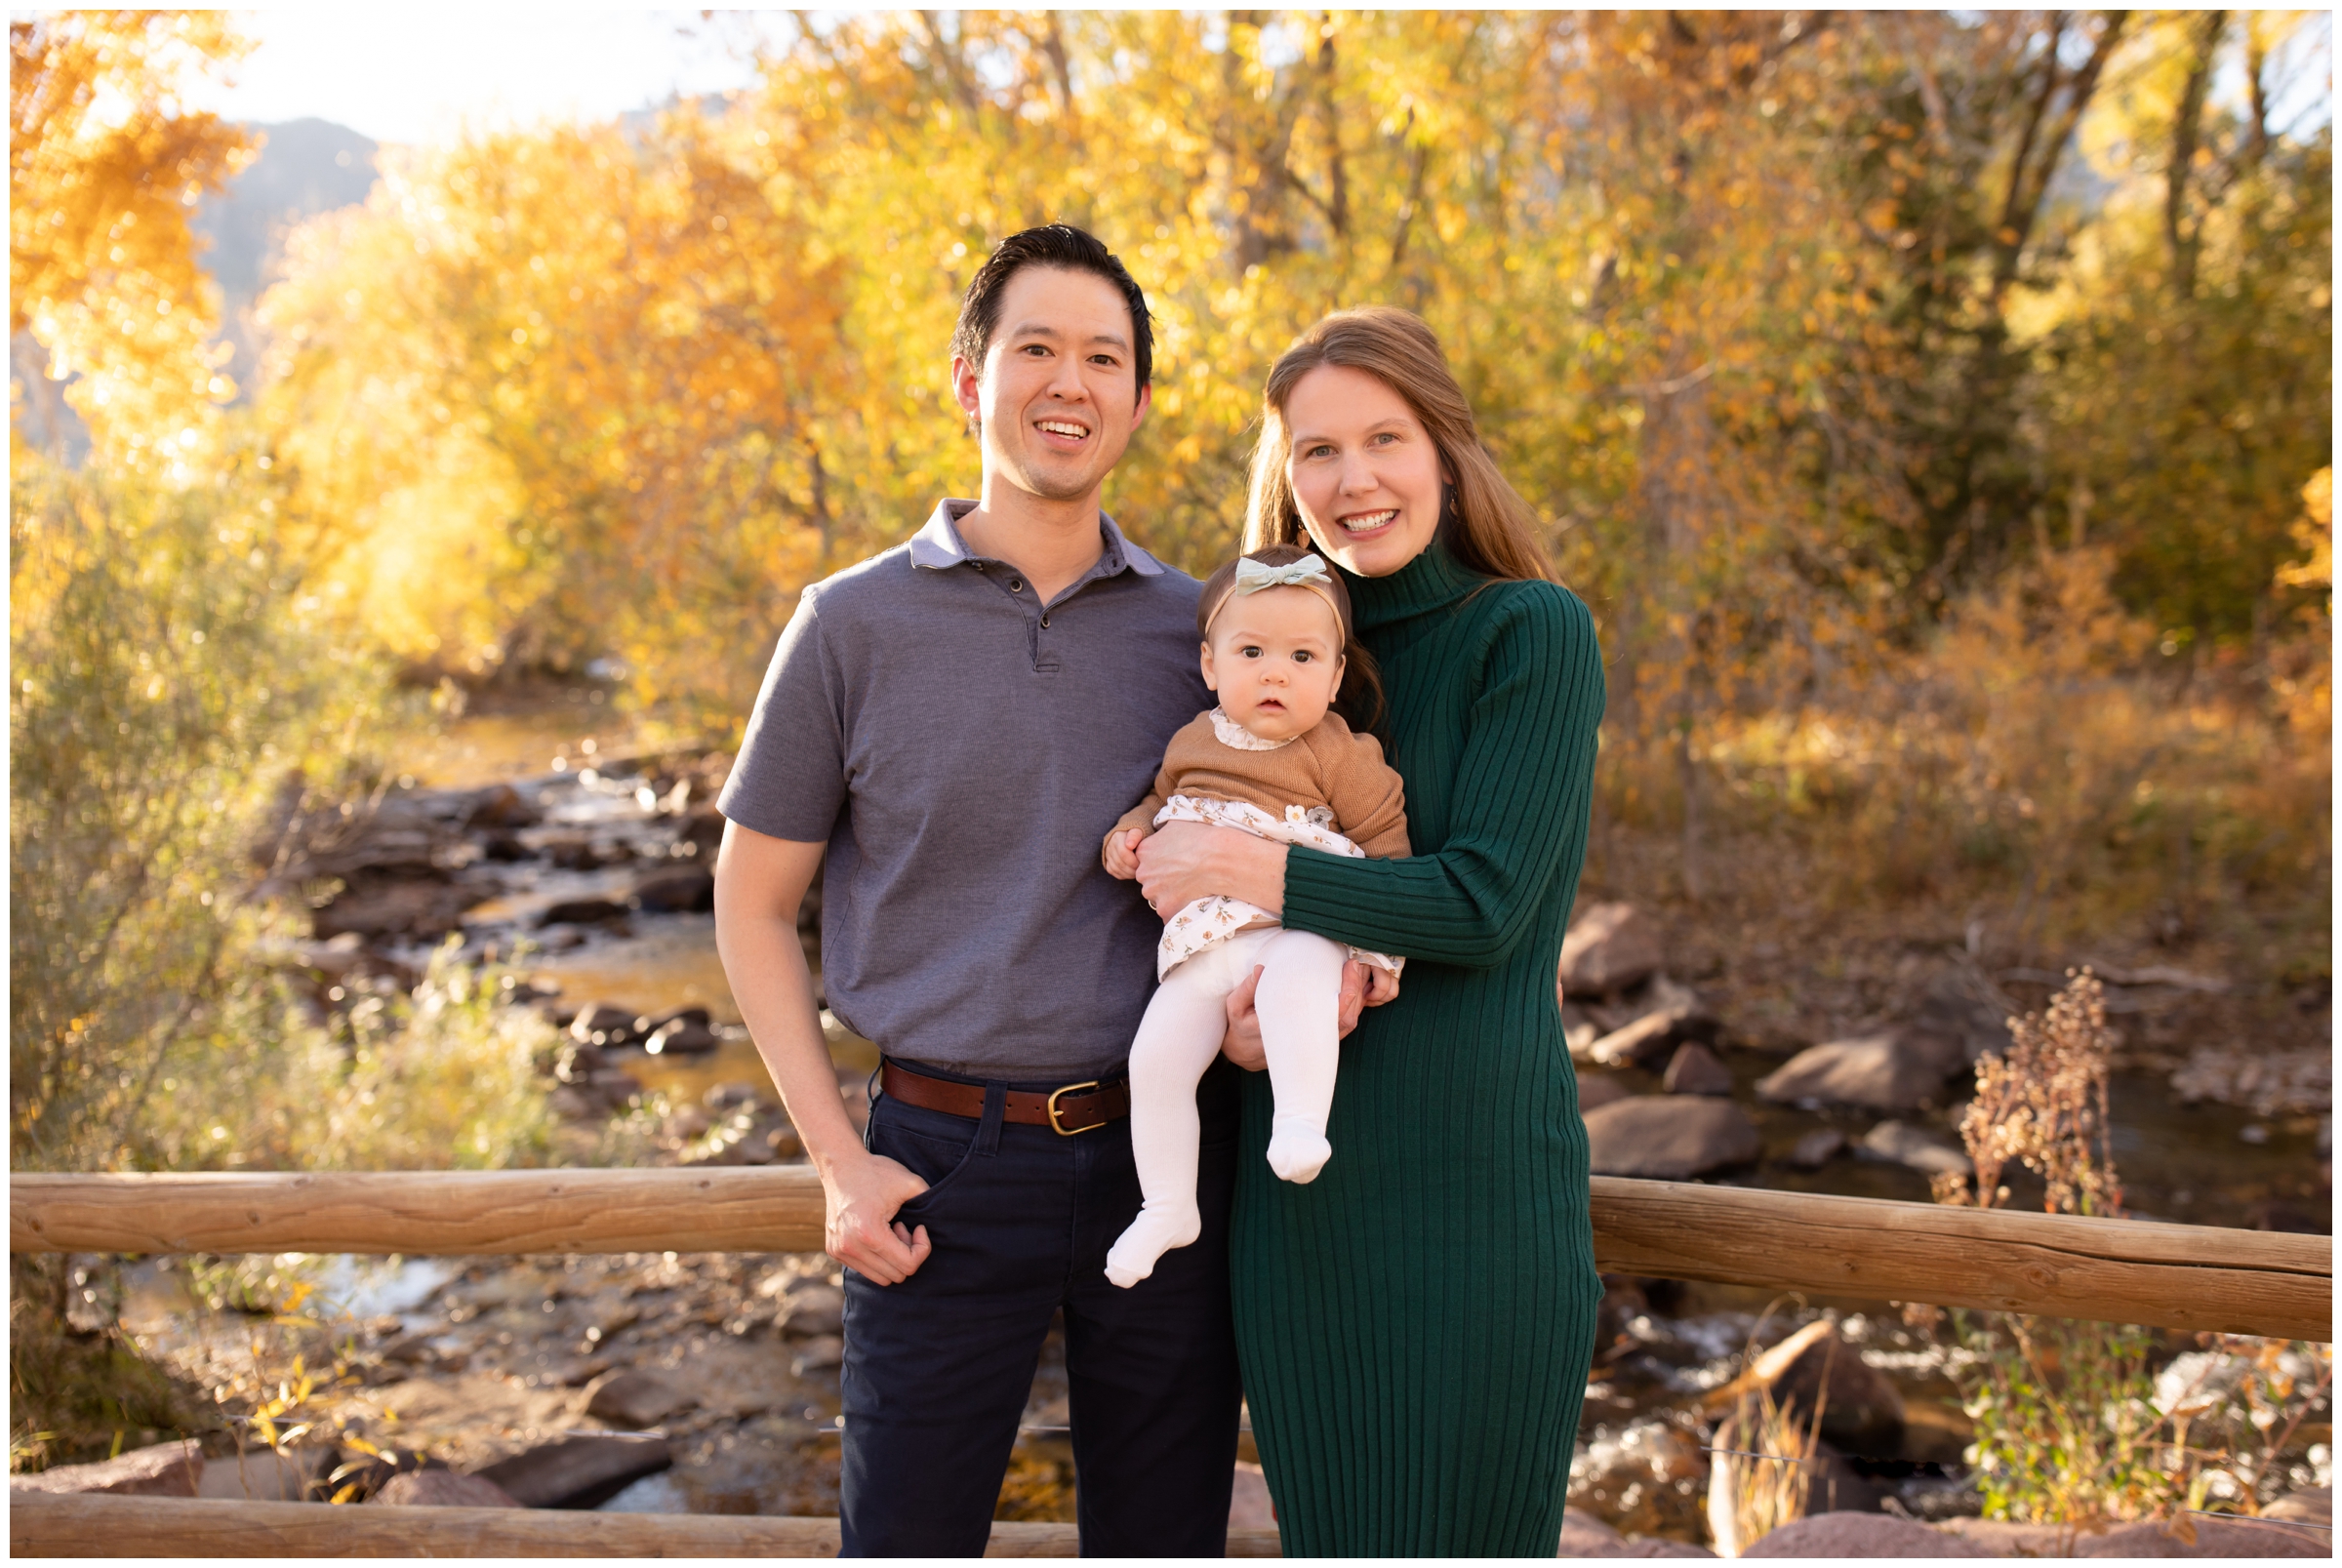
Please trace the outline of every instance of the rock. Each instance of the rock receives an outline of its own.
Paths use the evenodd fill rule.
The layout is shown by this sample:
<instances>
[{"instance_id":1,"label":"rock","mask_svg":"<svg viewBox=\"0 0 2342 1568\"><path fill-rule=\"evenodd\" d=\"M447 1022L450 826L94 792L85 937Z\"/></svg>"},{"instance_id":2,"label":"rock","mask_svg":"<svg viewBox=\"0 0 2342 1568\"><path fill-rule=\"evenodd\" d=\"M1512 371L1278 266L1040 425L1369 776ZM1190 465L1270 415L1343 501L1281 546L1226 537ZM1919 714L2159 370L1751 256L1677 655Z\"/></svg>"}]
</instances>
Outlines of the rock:
<instances>
[{"instance_id":1,"label":"rock","mask_svg":"<svg viewBox=\"0 0 2342 1568\"><path fill-rule=\"evenodd\" d=\"M686 1106L668 1115L661 1127L663 1136L670 1139L689 1140L698 1138L707 1133L713 1124L713 1119L708 1110L701 1106Z\"/></svg>"},{"instance_id":2,"label":"rock","mask_svg":"<svg viewBox=\"0 0 2342 1568\"><path fill-rule=\"evenodd\" d=\"M1843 1133L1834 1128L1822 1128L1805 1134L1798 1139L1788 1156L1788 1163L1799 1169L1817 1169L1829 1162L1844 1150L1847 1142Z\"/></svg>"},{"instance_id":3,"label":"rock","mask_svg":"<svg viewBox=\"0 0 2342 1568\"><path fill-rule=\"evenodd\" d=\"M546 840L543 847L544 856L554 868L569 870L592 870L603 864L608 858L590 835L577 834Z\"/></svg>"},{"instance_id":4,"label":"rock","mask_svg":"<svg viewBox=\"0 0 2342 1568\"><path fill-rule=\"evenodd\" d=\"M844 1342L838 1335L821 1335L804 1340L798 1344L791 1364L792 1375L802 1378L810 1373L841 1366L844 1353Z\"/></svg>"},{"instance_id":5,"label":"rock","mask_svg":"<svg viewBox=\"0 0 2342 1568\"><path fill-rule=\"evenodd\" d=\"M632 1429L652 1427L666 1417L699 1403L694 1395L653 1372L632 1370L621 1373L600 1386L589 1398L586 1414L617 1427Z\"/></svg>"},{"instance_id":6,"label":"rock","mask_svg":"<svg viewBox=\"0 0 2342 1568\"><path fill-rule=\"evenodd\" d=\"M1861 1157L1904 1165L1926 1174L1972 1174L1973 1164L1964 1152L1916 1127L1894 1120L1879 1122L1856 1145L1856 1151Z\"/></svg>"},{"instance_id":7,"label":"rock","mask_svg":"<svg viewBox=\"0 0 2342 1568\"><path fill-rule=\"evenodd\" d=\"M1272 1503L1261 1465L1239 1461L1234 1466L1230 1515L1230 1529L1274 1529L1276 1524Z\"/></svg>"},{"instance_id":8,"label":"rock","mask_svg":"<svg viewBox=\"0 0 2342 1568\"><path fill-rule=\"evenodd\" d=\"M1564 1557L1609 1556L1613 1548L1624 1547L1624 1538L1613 1528L1596 1516L1581 1508L1568 1508L1564 1514L1556 1556Z\"/></svg>"},{"instance_id":9,"label":"rock","mask_svg":"<svg viewBox=\"0 0 2342 1568\"><path fill-rule=\"evenodd\" d=\"M1612 1078L1581 1076L1578 1080L1578 1102L1581 1114L1629 1097L1630 1091Z\"/></svg>"},{"instance_id":10,"label":"rock","mask_svg":"<svg viewBox=\"0 0 2342 1568\"><path fill-rule=\"evenodd\" d=\"M2322 1533L2281 1524L2192 1515L2187 1520L2195 1542L2184 1540L2170 1524L2140 1523L2105 1528L2096 1533L2054 1524L2025 1524L1970 1518L1952 1518L1934 1527L1941 1538L1958 1539L1984 1555L2094 1558L2331 1557L2331 1540Z\"/></svg>"},{"instance_id":11,"label":"rock","mask_svg":"<svg viewBox=\"0 0 2342 1568\"><path fill-rule=\"evenodd\" d=\"M615 1048L630 1044L640 1037L635 1031L636 1015L633 1011L603 1000L586 1004L579 1011L569 1027L570 1036L580 1043Z\"/></svg>"},{"instance_id":12,"label":"rock","mask_svg":"<svg viewBox=\"0 0 2342 1568\"><path fill-rule=\"evenodd\" d=\"M1701 998L1690 987L1677 984L1662 972L1624 991L1603 999L1587 1001L1583 1009L1585 1017L1595 1025L1597 1036L1614 1033L1653 1014L1676 1008L1698 1008Z\"/></svg>"},{"instance_id":13,"label":"rock","mask_svg":"<svg viewBox=\"0 0 2342 1568\"><path fill-rule=\"evenodd\" d=\"M1903 1031L1890 1032L1819 1044L1802 1051L1756 1086L1759 1097L1776 1104L1845 1105L1885 1111L1912 1110L1935 1097L1957 1063L1948 1059L1940 1043Z\"/></svg>"},{"instance_id":14,"label":"rock","mask_svg":"<svg viewBox=\"0 0 2342 1568\"><path fill-rule=\"evenodd\" d=\"M476 791L464 817L464 825L469 829L510 829L533 825L542 820L542 814L509 784L496 784Z\"/></svg>"},{"instance_id":15,"label":"rock","mask_svg":"<svg viewBox=\"0 0 2342 1568\"><path fill-rule=\"evenodd\" d=\"M1560 1012L1565 1043L1574 1061L1581 1062L1591 1061L1587 1053L1595 1041L1604 1032L1574 1002L1561 1004Z\"/></svg>"},{"instance_id":16,"label":"rock","mask_svg":"<svg viewBox=\"0 0 2342 1568\"><path fill-rule=\"evenodd\" d=\"M1612 1527L1646 1535L1696 1528L1696 1498L1709 1465L1698 1436L1662 1418L1644 1417L1629 1423L1622 1431L1592 1436L1571 1458L1566 1499L1573 1508L1598 1508Z\"/></svg>"},{"instance_id":17,"label":"rock","mask_svg":"<svg viewBox=\"0 0 2342 1568\"><path fill-rule=\"evenodd\" d=\"M2172 1076L2171 1086L2183 1104L2208 1100L2247 1108L2262 1116L2310 1112L2331 1112L2332 1054L2322 1051L2273 1052L2212 1045L2196 1047L2183 1066Z\"/></svg>"},{"instance_id":18,"label":"rock","mask_svg":"<svg viewBox=\"0 0 2342 1568\"><path fill-rule=\"evenodd\" d=\"M1593 905L1571 925L1564 939L1557 971L1559 984L1569 995L1607 994L1625 989L1658 971L1664 957L1654 924L1634 906L1620 902Z\"/></svg>"},{"instance_id":19,"label":"rock","mask_svg":"<svg viewBox=\"0 0 2342 1568\"><path fill-rule=\"evenodd\" d=\"M323 1450L291 1450L282 1454L262 1447L207 1461L198 1483L197 1496L210 1499L299 1502L310 1498L312 1482L331 1455Z\"/></svg>"},{"instance_id":20,"label":"rock","mask_svg":"<svg viewBox=\"0 0 2342 1568\"><path fill-rule=\"evenodd\" d=\"M53 1467L37 1473L10 1476L11 1493L129 1495L197 1497L205 1463L197 1445L189 1439L132 1449L104 1462Z\"/></svg>"},{"instance_id":21,"label":"rock","mask_svg":"<svg viewBox=\"0 0 2342 1568\"><path fill-rule=\"evenodd\" d=\"M1694 1041L1679 1045L1669 1063L1663 1081L1664 1092L1671 1094L1730 1097L1735 1087L1730 1069L1706 1046Z\"/></svg>"},{"instance_id":22,"label":"rock","mask_svg":"<svg viewBox=\"0 0 2342 1568\"><path fill-rule=\"evenodd\" d=\"M530 1449L474 1472L498 1485L523 1508L593 1508L640 1477L668 1468L673 1459L665 1438L601 1435L570 1438Z\"/></svg>"},{"instance_id":23,"label":"rock","mask_svg":"<svg viewBox=\"0 0 2342 1568\"><path fill-rule=\"evenodd\" d=\"M621 1069L607 1068L592 1072L584 1088L613 1107L626 1106L642 1092L642 1084L634 1076Z\"/></svg>"},{"instance_id":24,"label":"rock","mask_svg":"<svg viewBox=\"0 0 2342 1568\"><path fill-rule=\"evenodd\" d=\"M547 1106L557 1118L574 1121L597 1119L606 1116L610 1107L598 1097L568 1085L559 1085L547 1097Z\"/></svg>"},{"instance_id":25,"label":"rock","mask_svg":"<svg viewBox=\"0 0 2342 1568\"><path fill-rule=\"evenodd\" d=\"M1992 1554L1958 1537L1908 1520L1878 1513L1824 1512L1779 1526L1739 1553L1744 1558L1816 1557L1821 1558L1878 1557L1980 1557Z\"/></svg>"},{"instance_id":26,"label":"rock","mask_svg":"<svg viewBox=\"0 0 2342 1568\"><path fill-rule=\"evenodd\" d=\"M2292 1520L2330 1526L2332 1515L2332 1496L2330 1487L2308 1487L2282 1497L2262 1510L2262 1517Z\"/></svg>"},{"instance_id":27,"label":"rock","mask_svg":"<svg viewBox=\"0 0 2342 1568\"><path fill-rule=\"evenodd\" d=\"M713 909L714 886L712 871L700 866L692 865L655 873L637 882L632 891L631 902L634 907L647 912L702 912Z\"/></svg>"},{"instance_id":28,"label":"rock","mask_svg":"<svg viewBox=\"0 0 2342 1568\"><path fill-rule=\"evenodd\" d=\"M440 937L456 928L463 910L493 896L494 888L480 883L459 887L427 876L389 876L355 871L346 878L344 890L312 915L312 933L320 940L352 934L363 937L411 936L429 939Z\"/></svg>"},{"instance_id":29,"label":"rock","mask_svg":"<svg viewBox=\"0 0 2342 1568\"><path fill-rule=\"evenodd\" d=\"M495 1482L482 1475L463 1474L450 1469L427 1468L392 1476L369 1501L377 1504L394 1506L494 1508L518 1508L522 1506Z\"/></svg>"},{"instance_id":30,"label":"rock","mask_svg":"<svg viewBox=\"0 0 2342 1568\"><path fill-rule=\"evenodd\" d=\"M1581 1508L1569 1508L1564 1515L1556 1556L1566 1558L1713 1558L1716 1555L1707 1548L1683 1542L1659 1538L1628 1539L1596 1516Z\"/></svg>"},{"instance_id":31,"label":"rock","mask_svg":"<svg viewBox=\"0 0 2342 1568\"><path fill-rule=\"evenodd\" d=\"M1690 1040L1713 1045L1721 1029L1717 1018L1695 1004L1680 1004L1653 1012L1593 1042L1587 1053L1591 1060L1600 1065L1654 1067L1668 1060L1676 1047Z\"/></svg>"},{"instance_id":32,"label":"rock","mask_svg":"<svg viewBox=\"0 0 2342 1568\"><path fill-rule=\"evenodd\" d=\"M1762 1142L1754 1121L1730 1102L1695 1097L1635 1096L1599 1107L1585 1116L1595 1174L1679 1181L1758 1158Z\"/></svg>"},{"instance_id":33,"label":"rock","mask_svg":"<svg viewBox=\"0 0 2342 1568\"><path fill-rule=\"evenodd\" d=\"M842 1333L843 1289L821 1280L799 1281L787 1293L783 1332L793 1337L818 1337Z\"/></svg>"},{"instance_id":34,"label":"rock","mask_svg":"<svg viewBox=\"0 0 2342 1568\"><path fill-rule=\"evenodd\" d=\"M1707 1397L1709 1408L1735 1409L1745 1395L1753 1408L1756 1390L1768 1389L1777 1405L1800 1424L1810 1419L1818 1398L1822 1407L1821 1437L1844 1451L1860 1454L1892 1454L1899 1448L1907 1422L1903 1401L1892 1381L1865 1362L1829 1320L1816 1320L1760 1355L1740 1378Z\"/></svg>"},{"instance_id":35,"label":"rock","mask_svg":"<svg viewBox=\"0 0 2342 1568\"><path fill-rule=\"evenodd\" d=\"M587 898L557 903L539 912L538 923L541 927L558 924L585 925L608 923L625 919L629 912L626 906L611 900Z\"/></svg>"},{"instance_id":36,"label":"rock","mask_svg":"<svg viewBox=\"0 0 2342 1568\"><path fill-rule=\"evenodd\" d=\"M754 1106L764 1099L763 1092L758 1085L747 1082L722 1082L709 1087L703 1096L703 1104L711 1110L722 1111L744 1106Z\"/></svg>"},{"instance_id":37,"label":"rock","mask_svg":"<svg viewBox=\"0 0 2342 1568\"><path fill-rule=\"evenodd\" d=\"M1931 980L1910 1021L1916 1031L1944 1039L1960 1062L1971 1065L1987 1052L2004 1054L2011 1044L2006 1022L2013 1008L1990 982L1964 965L1946 969Z\"/></svg>"},{"instance_id":38,"label":"rock","mask_svg":"<svg viewBox=\"0 0 2342 1568\"><path fill-rule=\"evenodd\" d=\"M644 1040L644 1049L651 1055L682 1055L701 1054L716 1050L721 1038L707 1024L685 1019L677 1019L656 1026Z\"/></svg>"}]
</instances>

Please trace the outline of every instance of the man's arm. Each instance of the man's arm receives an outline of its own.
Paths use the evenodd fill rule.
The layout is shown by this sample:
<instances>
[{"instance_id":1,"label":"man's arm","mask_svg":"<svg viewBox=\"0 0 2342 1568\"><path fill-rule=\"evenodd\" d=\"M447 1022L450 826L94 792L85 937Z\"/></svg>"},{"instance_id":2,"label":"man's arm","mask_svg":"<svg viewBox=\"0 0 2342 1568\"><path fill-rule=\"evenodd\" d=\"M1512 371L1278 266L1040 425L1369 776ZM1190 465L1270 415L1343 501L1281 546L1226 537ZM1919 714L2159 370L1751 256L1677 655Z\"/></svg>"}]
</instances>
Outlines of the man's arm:
<instances>
[{"instance_id":1,"label":"man's arm","mask_svg":"<svg viewBox=\"0 0 2342 1568\"><path fill-rule=\"evenodd\" d=\"M716 944L737 1004L825 1187L827 1249L830 1256L882 1286L897 1283L917 1269L932 1250L924 1226L913 1232L893 1220L901 1205L925 1190L927 1183L896 1161L867 1151L846 1113L816 1008L812 979L797 933L798 909L824 856L824 844L776 838L728 822L715 863Z\"/></svg>"}]
</instances>

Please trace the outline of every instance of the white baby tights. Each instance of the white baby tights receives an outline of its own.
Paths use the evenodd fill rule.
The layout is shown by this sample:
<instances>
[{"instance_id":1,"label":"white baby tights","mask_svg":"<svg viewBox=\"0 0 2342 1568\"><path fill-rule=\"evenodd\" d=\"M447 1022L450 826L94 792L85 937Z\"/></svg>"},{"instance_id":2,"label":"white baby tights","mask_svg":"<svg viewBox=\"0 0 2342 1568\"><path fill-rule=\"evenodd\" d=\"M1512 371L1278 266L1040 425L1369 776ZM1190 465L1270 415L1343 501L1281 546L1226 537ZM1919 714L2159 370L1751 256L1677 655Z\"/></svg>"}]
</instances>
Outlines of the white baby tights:
<instances>
[{"instance_id":1,"label":"white baby tights","mask_svg":"<svg viewBox=\"0 0 2342 1568\"><path fill-rule=\"evenodd\" d=\"M1240 932L1184 961L1165 978L1151 1001L1130 1052L1131 1137L1144 1201L1140 1213L1108 1254L1106 1272L1112 1283L1126 1288L1149 1276L1163 1252L1194 1242L1201 1229L1196 1198L1199 1130L1195 1093L1200 1077L1218 1053L1226 1030L1225 997L1259 966L1263 971L1255 1000L1276 1106L1267 1161L1282 1180L1308 1184L1331 1155L1325 1133L1337 1074L1339 989L1347 949L1314 934L1271 927Z\"/></svg>"}]
</instances>

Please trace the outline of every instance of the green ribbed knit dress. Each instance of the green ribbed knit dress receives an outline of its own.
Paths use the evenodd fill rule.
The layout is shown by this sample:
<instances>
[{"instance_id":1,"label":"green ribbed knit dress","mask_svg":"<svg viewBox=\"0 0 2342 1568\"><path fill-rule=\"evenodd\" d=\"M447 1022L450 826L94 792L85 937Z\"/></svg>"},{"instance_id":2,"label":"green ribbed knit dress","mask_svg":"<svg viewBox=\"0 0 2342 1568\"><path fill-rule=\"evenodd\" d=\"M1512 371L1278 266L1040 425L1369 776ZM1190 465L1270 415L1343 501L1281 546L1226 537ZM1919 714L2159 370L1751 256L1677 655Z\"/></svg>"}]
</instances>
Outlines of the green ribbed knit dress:
<instances>
[{"instance_id":1,"label":"green ribbed knit dress","mask_svg":"<svg viewBox=\"0 0 2342 1568\"><path fill-rule=\"evenodd\" d=\"M1583 861L1604 679L1591 615L1573 594L1549 583L1485 583L1436 544L1388 579L1347 577L1362 639L1380 662L1390 703L1391 760L1404 778L1412 859L1358 861L1295 847L1287 859L1284 924L1408 959L1400 997L1367 1014L1343 1046L1326 1170L1308 1186L1279 1182L1264 1163L1272 1105L1266 1073L1248 1074L1232 1244L1235 1320L1252 1422L1288 1556L1555 1554L1601 1288L1591 1245L1588 1146L1555 999L1555 962Z\"/></svg>"}]
</instances>

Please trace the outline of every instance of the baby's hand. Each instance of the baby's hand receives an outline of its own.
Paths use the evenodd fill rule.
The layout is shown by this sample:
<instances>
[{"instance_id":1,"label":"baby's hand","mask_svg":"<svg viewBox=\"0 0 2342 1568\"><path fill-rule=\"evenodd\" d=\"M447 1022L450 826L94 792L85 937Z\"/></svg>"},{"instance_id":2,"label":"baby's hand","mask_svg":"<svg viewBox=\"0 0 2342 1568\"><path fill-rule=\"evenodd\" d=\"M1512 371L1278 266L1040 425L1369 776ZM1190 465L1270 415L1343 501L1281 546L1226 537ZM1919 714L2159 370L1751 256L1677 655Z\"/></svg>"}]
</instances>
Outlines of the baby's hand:
<instances>
[{"instance_id":1,"label":"baby's hand","mask_svg":"<svg viewBox=\"0 0 2342 1568\"><path fill-rule=\"evenodd\" d=\"M1137 876L1137 848L1146 835L1138 827L1110 832L1105 838L1102 859L1105 869L1117 879L1132 880Z\"/></svg>"}]
</instances>

